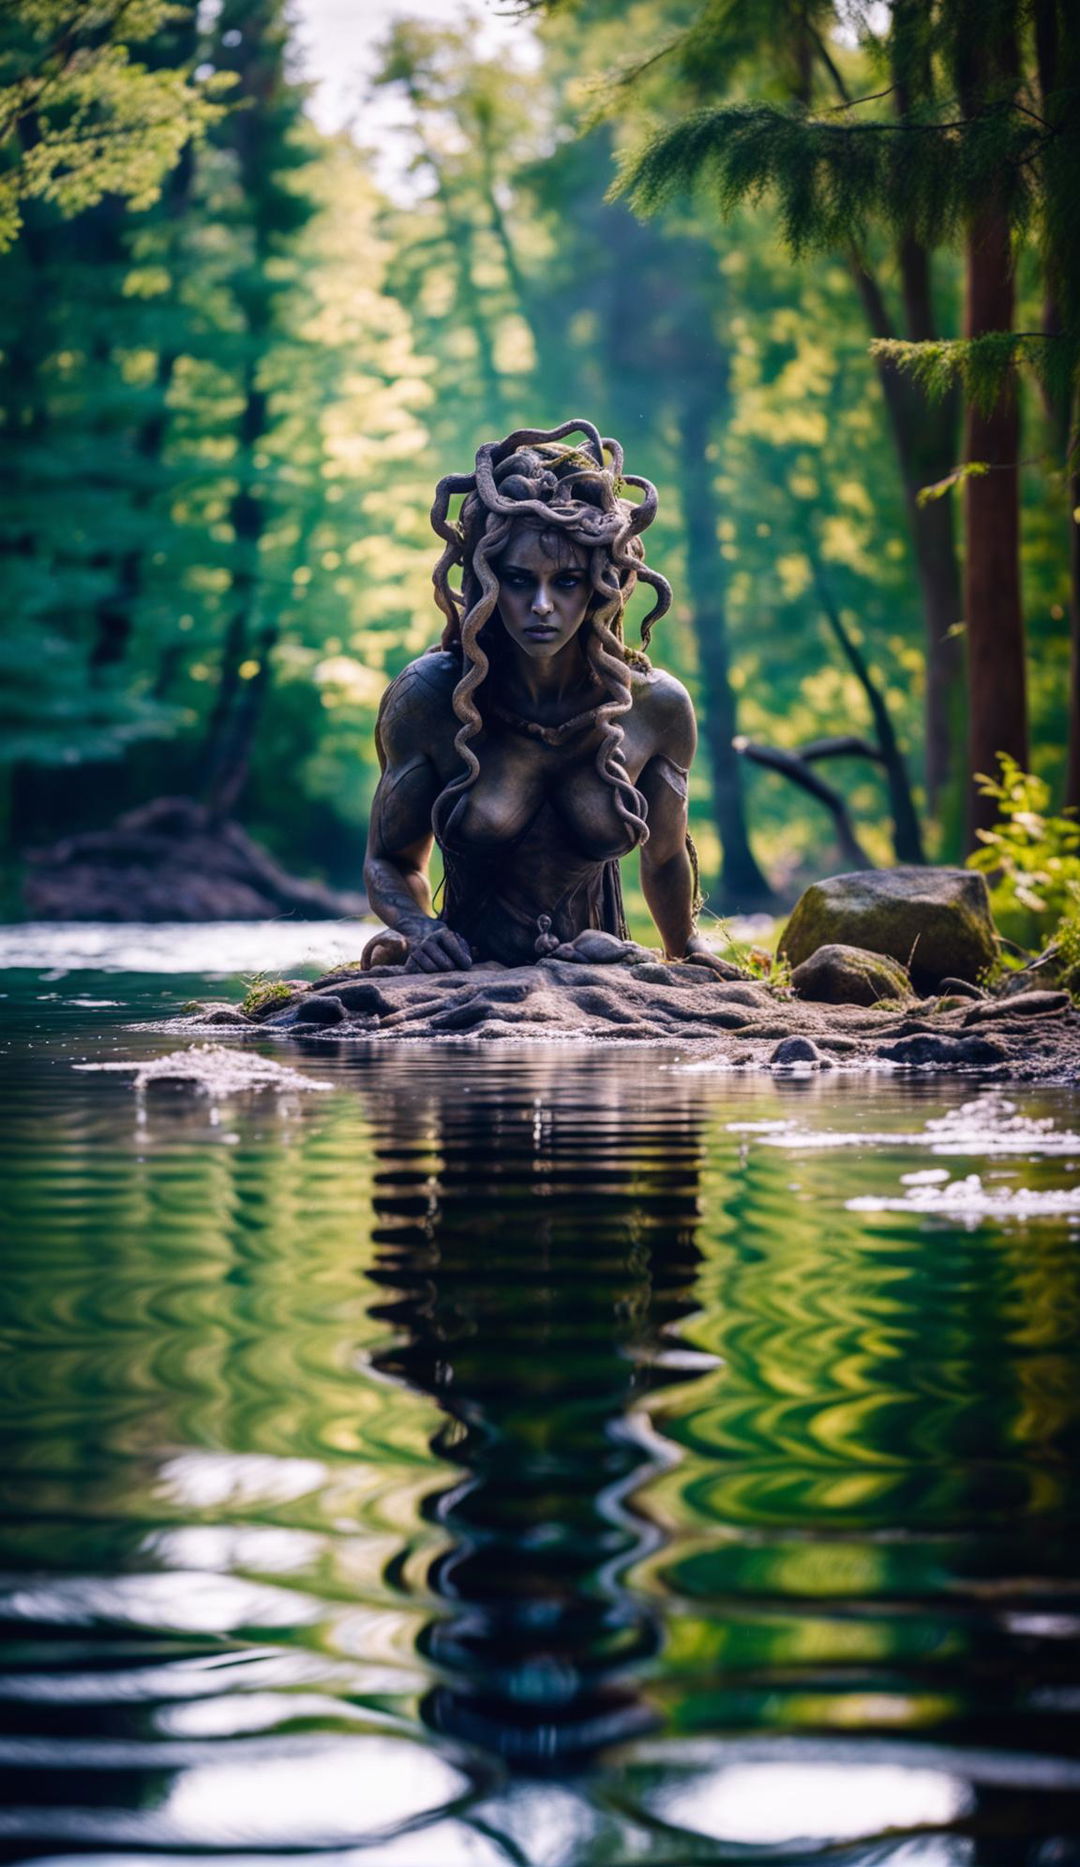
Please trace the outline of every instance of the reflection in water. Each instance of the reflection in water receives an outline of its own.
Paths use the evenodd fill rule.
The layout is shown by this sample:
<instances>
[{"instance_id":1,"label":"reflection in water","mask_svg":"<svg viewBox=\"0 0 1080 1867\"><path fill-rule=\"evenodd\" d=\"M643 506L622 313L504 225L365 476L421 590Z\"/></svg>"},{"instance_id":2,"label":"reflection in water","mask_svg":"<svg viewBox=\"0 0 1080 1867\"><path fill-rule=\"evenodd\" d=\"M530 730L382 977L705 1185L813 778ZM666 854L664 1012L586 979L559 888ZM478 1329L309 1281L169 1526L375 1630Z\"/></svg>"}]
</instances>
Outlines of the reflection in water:
<instances>
[{"instance_id":1,"label":"reflection in water","mask_svg":"<svg viewBox=\"0 0 1080 1867\"><path fill-rule=\"evenodd\" d=\"M324 1096L206 1102L150 1090L142 1123L125 1081L71 1071L69 1058L176 1046L123 1029L124 1007L85 1010L87 1036L71 1045L74 1008L35 998L0 1031L0 1197L7 1235L0 1379L0 1858L15 1861L79 1850L142 1867L156 1857L362 1850L365 1867L622 1867L827 1851L842 1862L1063 1867L1080 1824L1077 1548L1080 1268L1069 1215L1010 1219L1009 1190L1061 1191L1076 1171L1077 1100L1024 1097L1021 1120L982 1108L941 1119L971 1093L820 1079L798 1086L680 1072L651 1052L297 1049L291 1061L337 1086ZM995 1209L983 1219L887 1208L943 1162L952 1179L979 1172ZM865 1128L873 1145L835 1145Z\"/></svg>"},{"instance_id":2,"label":"reflection in water","mask_svg":"<svg viewBox=\"0 0 1080 1867\"><path fill-rule=\"evenodd\" d=\"M686 1112L675 1127L669 1084L666 1119L658 1122L651 1085L630 1096L597 1069L578 1085L578 1106L552 1098L560 1064L530 1072L532 1095L523 1105L487 1088L464 1096L458 1081L436 1096L404 1058L399 1090L383 1100L376 1134L376 1279L394 1293L377 1311L403 1334L374 1364L436 1398L447 1417L432 1447L463 1474L431 1507L452 1541L430 1577L448 1612L426 1632L422 1648L442 1676L423 1708L435 1728L483 1745L518 1763L557 1763L633 1734L650 1721L634 1681L661 1644L657 1605L626 1590L625 1567L652 1540L625 1496L657 1463L628 1417L641 1394L673 1376L664 1368L663 1331L688 1312L697 1262L699 1122ZM401 1142L420 1130L437 1157L439 1169L425 1180L412 1173Z\"/></svg>"}]
</instances>

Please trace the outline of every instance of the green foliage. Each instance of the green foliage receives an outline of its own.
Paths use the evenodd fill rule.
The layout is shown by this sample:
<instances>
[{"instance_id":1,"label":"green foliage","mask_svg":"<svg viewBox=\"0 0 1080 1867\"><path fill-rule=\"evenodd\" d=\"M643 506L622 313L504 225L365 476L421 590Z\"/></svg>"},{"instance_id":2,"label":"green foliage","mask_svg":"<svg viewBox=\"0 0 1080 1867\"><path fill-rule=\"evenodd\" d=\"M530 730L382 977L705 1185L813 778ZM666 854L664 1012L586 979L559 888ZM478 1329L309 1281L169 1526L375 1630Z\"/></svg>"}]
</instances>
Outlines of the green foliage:
<instances>
[{"instance_id":1,"label":"green foliage","mask_svg":"<svg viewBox=\"0 0 1080 1867\"><path fill-rule=\"evenodd\" d=\"M296 988L295 984L281 980L267 980L261 973L250 980L239 1008L247 1016L263 1015L274 1005L283 1004L293 997Z\"/></svg>"},{"instance_id":2,"label":"green foliage","mask_svg":"<svg viewBox=\"0 0 1080 1867\"><path fill-rule=\"evenodd\" d=\"M716 949L721 957L742 968L749 977L767 984L779 997L791 997L792 965L786 956L778 955L769 947L736 938L727 922L721 919L713 922L706 930L715 937ZM774 935L782 926L782 921L774 924Z\"/></svg>"},{"instance_id":3,"label":"green foliage","mask_svg":"<svg viewBox=\"0 0 1080 1867\"><path fill-rule=\"evenodd\" d=\"M1050 787L1040 778L1022 770L1014 759L1001 754L999 778L979 775L980 790L997 801L1000 818L993 829L976 832L982 847L969 856L969 865L992 878L991 899L995 918L1005 935L1018 944L1031 947L1045 944L1063 917L1076 912L1076 891L1080 884L1080 826L1073 815L1052 813Z\"/></svg>"},{"instance_id":4,"label":"green foliage","mask_svg":"<svg viewBox=\"0 0 1080 1867\"><path fill-rule=\"evenodd\" d=\"M777 200L783 234L795 255L863 242L873 222L934 245L953 236L964 220L1007 178L1007 205L1016 224L1024 224L1032 209L1031 163L1044 135L1029 119L999 106L968 121L935 122L912 117L901 123L810 116L804 109L753 103L700 109L659 133L624 159L615 186L641 212L652 212L700 181L707 183L725 215L772 192Z\"/></svg>"},{"instance_id":5,"label":"green foliage","mask_svg":"<svg viewBox=\"0 0 1080 1867\"><path fill-rule=\"evenodd\" d=\"M108 193L66 221L53 201L27 198L24 235L0 260L0 590L6 776L18 845L106 821L126 804L202 784L210 742L247 782L239 811L287 865L357 886L376 765L371 735L384 682L437 637L428 506L436 476L469 462L478 442L515 425L585 412L628 443L628 465L656 480L662 500L648 555L675 585L675 606L655 634L656 659L690 685L704 730L690 791L693 826L707 880L721 867L707 752L716 642L723 623L728 697L747 736L790 748L865 720L865 699L824 625L816 565L883 690L902 741L917 749L925 673L903 491L848 266L816 253L795 273L781 245L780 184L721 224L710 200L675 194L646 224L607 194L615 148L641 134L637 99L579 139L576 114L586 88L628 50L627 15L608 0L582 0L542 28L536 62L478 57L469 30L400 22L388 38L380 83L398 105L411 174L380 190L365 151L313 131L294 81L285 0L231 0L199 21L190 6L140 13L139 32L101 31L135 63L191 89L195 67L230 71L237 107L187 138L150 206ZM661 120L733 70L782 116L780 160L793 176L807 136L841 129L824 108L831 80L813 34L858 91L882 89L874 39L837 41L833 6L814 0L726 0L709 8L639 0L631 49L672 46L639 80ZM1051 777L1063 734L1067 588L1060 520L1034 474L1025 477L1027 577L1035 642L1034 727ZM745 775L756 852L782 888L831 862L827 818L774 774ZM864 763L832 768L877 860L890 859L880 776ZM701 484L709 494L693 582L686 514ZM766 119L741 121L748 201ZM866 258L888 282L889 254L869 206ZM1022 274L1027 324L1041 316L1041 271ZM955 301L958 269L947 257L934 281L947 312ZM653 938L630 864L626 887L637 933ZM804 105L789 107L809 47L814 80ZM810 182L829 207L831 155ZM709 63L722 29L730 63Z\"/></svg>"},{"instance_id":6,"label":"green foliage","mask_svg":"<svg viewBox=\"0 0 1080 1867\"><path fill-rule=\"evenodd\" d=\"M991 413L1005 387L1020 366L1027 366L1050 400L1068 396L1076 365L1074 347L1064 333L992 332L976 338L912 342L881 338L871 342L871 353L907 371L931 400L940 400L959 382L967 398L984 413Z\"/></svg>"},{"instance_id":7,"label":"green foliage","mask_svg":"<svg viewBox=\"0 0 1080 1867\"><path fill-rule=\"evenodd\" d=\"M6 0L0 35L0 252L17 239L27 201L49 202L68 218L96 206L107 194L123 198L134 208L151 207L186 144L220 118L230 81L220 75L206 84L196 80L189 66L155 66L132 54L132 48L191 14L193 7L164 0L86 0L75 10L68 0Z\"/></svg>"},{"instance_id":8,"label":"green foliage","mask_svg":"<svg viewBox=\"0 0 1080 1867\"><path fill-rule=\"evenodd\" d=\"M1080 181L1080 38L1065 4L1041 8L1036 56L1023 73L1015 69L1013 45L1024 38L1024 8L1005 0L990 14L964 0L905 1L858 18L867 61L890 82L854 97L828 43L841 11L819 6L810 12L773 0L752 26L753 7L704 2L689 27L665 49L681 78L679 114L644 139L634 137L624 151L614 188L643 213L653 213L702 182L724 216L770 197L776 204L784 237L794 253L861 249L875 229L933 248L957 239L992 202L1021 237L1033 227L1060 327L1050 332L991 333L969 343L881 339L877 352L905 368L934 396L959 381L980 407L992 406L1017 362L1028 364L1049 396L1068 399L1080 366L1080 261L1074 236L1076 192ZM717 99L755 46L801 51L802 66L788 78L789 101ZM822 109L820 88L827 84L836 100ZM612 110L625 102L617 88L609 95Z\"/></svg>"},{"instance_id":9,"label":"green foliage","mask_svg":"<svg viewBox=\"0 0 1080 1867\"><path fill-rule=\"evenodd\" d=\"M1068 886L1068 906L1056 929L1055 942L1057 949L1058 975L1062 986L1075 997L1080 997L1080 884L1073 883Z\"/></svg>"}]
</instances>

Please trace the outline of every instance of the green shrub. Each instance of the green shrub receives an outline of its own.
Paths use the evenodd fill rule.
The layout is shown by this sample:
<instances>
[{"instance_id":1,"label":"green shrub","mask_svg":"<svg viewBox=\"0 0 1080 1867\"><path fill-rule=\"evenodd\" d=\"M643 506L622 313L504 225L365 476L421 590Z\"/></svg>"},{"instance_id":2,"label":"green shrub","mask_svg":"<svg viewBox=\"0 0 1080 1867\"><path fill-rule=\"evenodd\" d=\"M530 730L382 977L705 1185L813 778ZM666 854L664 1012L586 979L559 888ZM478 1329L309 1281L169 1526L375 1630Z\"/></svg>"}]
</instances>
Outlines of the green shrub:
<instances>
[{"instance_id":1,"label":"green shrub","mask_svg":"<svg viewBox=\"0 0 1080 1867\"><path fill-rule=\"evenodd\" d=\"M986 874L990 884L992 909L1001 933L1018 945L1034 950L1044 947L1066 918L1080 914L1080 827L1071 813L1050 814L1050 788L1043 779L1024 771L1010 755L999 754L1001 776L996 780L979 773L980 792L998 801L999 817L994 829L976 831L982 847L968 857L968 865Z\"/></svg>"},{"instance_id":2,"label":"green shrub","mask_svg":"<svg viewBox=\"0 0 1080 1867\"><path fill-rule=\"evenodd\" d=\"M1073 883L1069 889L1070 906L1058 926L1056 937L1058 949L1059 977L1061 985L1075 997L1080 996L1080 885Z\"/></svg>"}]
</instances>

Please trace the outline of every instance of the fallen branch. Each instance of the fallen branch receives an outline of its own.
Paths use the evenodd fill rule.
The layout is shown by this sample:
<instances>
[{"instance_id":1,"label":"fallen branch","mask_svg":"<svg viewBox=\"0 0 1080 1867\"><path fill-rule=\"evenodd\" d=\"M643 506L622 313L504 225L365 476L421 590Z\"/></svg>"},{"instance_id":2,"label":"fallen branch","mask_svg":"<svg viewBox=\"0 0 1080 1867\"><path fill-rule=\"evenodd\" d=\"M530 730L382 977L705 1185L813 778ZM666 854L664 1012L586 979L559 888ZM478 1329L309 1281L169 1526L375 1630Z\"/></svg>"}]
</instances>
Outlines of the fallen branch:
<instances>
[{"instance_id":1,"label":"fallen branch","mask_svg":"<svg viewBox=\"0 0 1080 1867\"><path fill-rule=\"evenodd\" d=\"M798 749L796 756L807 764L824 758L844 756L859 756L884 765L884 756L880 748L869 741L857 735L841 735L818 739L807 743Z\"/></svg>"},{"instance_id":2,"label":"fallen branch","mask_svg":"<svg viewBox=\"0 0 1080 1867\"><path fill-rule=\"evenodd\" d=\"M841 794L823 780L813 771L804 754L791 752L753 742L740 735L731 742L739 754L766 768L776 771L807 792L825 807L833 817L837 837L843 856L853 869L868 870L876 866L857 838L846 803ZM818 757L824 756L819 748L824 742L819 741L808 749Z\"/></svg>"},{"instance_id":3,"label":"fallen branch","mask_svg":"<svg viewBox=\"0 0 1080 1867\"><path fill-rule=\"evenodd\" d=\"M860 649L845 624L833 596L814 542L808 538L807 550L816 587L826 621L866 695L877 733L878 749L868 754L883 766L889 795L895 853L899 862L921 865L926 861L918 815L914 805L905 758L900 748L883 695Z\"/></svg>"}]
</instances>

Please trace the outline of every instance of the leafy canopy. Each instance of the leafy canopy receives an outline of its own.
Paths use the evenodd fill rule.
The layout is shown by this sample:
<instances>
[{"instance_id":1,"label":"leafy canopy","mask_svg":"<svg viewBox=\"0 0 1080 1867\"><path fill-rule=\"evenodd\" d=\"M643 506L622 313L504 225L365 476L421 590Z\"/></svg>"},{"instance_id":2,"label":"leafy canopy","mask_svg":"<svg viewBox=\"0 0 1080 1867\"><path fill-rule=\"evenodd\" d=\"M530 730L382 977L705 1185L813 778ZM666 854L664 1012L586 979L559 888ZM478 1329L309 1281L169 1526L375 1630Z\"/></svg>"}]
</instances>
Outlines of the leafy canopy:
<instances>
[{"instance_id":1,"label":"leafy canopy","mask_svg":"<svg viewBox=\"0 0 1080 1867\"><path fill-rule=\"evenodd\" d=\"M169 0L4 0L0 36L0 252L11 246L22 228L22 203L35 198L52 203L66 217L77 215L112 194L127 200L134 209L151 206L186 144L220 116L224 106L215 99L232 85L230 76L217 74L201 84L188 67L150 66L132 55L131 46L184 19L193 9Z\"/></svg>"}]
</instances>

